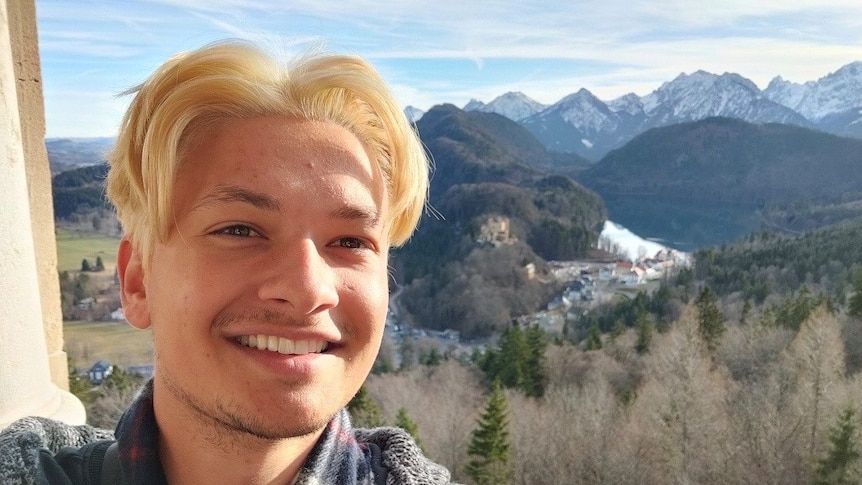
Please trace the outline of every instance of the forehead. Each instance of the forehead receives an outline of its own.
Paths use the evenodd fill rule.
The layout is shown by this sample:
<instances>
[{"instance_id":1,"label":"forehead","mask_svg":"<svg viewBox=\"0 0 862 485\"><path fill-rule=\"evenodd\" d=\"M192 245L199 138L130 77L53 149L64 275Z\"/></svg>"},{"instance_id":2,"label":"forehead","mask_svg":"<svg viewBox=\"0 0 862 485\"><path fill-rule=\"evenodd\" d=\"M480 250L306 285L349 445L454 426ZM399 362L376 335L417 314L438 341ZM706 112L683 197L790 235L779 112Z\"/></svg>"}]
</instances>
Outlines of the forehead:
<instances>
[{"instance_id":1,"label":"forehead","mask_svg":"<svg viewBox=\"0 0 862 485\"><path fill-rule=\"evenodd\" d=\"M227 120L200 130L178 168L173 201L180 204L195 192L198 198L205 192L226 184L237 185L274 194L285 193L313 197L316 193L337 197L356 197L356 191L367 192L380 208L386 199L385 187L380 170L367 148L348 130L334 123L279 116Z\"/></svg>"}]
</instances>

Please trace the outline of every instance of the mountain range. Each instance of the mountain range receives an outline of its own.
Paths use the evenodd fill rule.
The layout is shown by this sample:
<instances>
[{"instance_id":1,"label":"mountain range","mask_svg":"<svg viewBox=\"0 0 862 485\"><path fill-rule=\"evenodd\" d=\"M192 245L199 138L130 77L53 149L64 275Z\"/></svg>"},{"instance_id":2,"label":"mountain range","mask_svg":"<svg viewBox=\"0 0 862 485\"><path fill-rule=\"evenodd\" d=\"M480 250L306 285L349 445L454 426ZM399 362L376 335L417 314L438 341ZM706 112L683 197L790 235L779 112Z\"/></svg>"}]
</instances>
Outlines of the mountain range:
<instances>
[{"instance_id":1,"label":"mountain range","mask_svg":"<svg viewBox=\"0 0 862 485\"><path fill-rule=\"evenodd\" d=\"M644 97L631 93L610 101L603 101L584 88L550 105L544 105L519 92L505 93L487 104L473 99L465 105L464 110L497 113L521 124L550 150L577 154L591 161L597 161L610 151L623 145L636 136L652 128L716 117L734 118L753 123L782 123L817 129L835 134L862 138L862 62L857 61L846 65L818 80L799 84L775 77L763 91L752 81L736 73L715 74L703 71L680 75ZM422 111L409 107L410 119L419 119Z\"/></svg>"}]
</instances>

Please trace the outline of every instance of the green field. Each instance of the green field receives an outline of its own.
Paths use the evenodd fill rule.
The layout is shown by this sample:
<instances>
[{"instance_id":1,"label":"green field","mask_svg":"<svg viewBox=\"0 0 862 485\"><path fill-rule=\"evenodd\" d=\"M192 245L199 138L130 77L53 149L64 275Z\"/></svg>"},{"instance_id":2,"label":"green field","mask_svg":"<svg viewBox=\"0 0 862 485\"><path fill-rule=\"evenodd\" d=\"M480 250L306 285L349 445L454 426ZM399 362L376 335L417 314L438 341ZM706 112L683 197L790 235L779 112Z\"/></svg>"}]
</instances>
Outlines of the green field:
<instances>
[{"instance_id":1,"label":"green field","mask_svg":"<svg viewBox=\"0 0 862 485\"><path fill-rule=\"evenodd\" d=\"M107 273L112 275L116 262L117 250L119 243L119 239L101 234L81 232L58 228L56 234L58 257L58 271L76 271L80 270L83 259L87 259L94 265L97 257L101 257Z\"/></svg>"},{"instance_id":2,"label":"green field","mask_svg":"<svg viewBox=\"0 0 862 485\"><path fill-rule=\"evenodd\" d=\"M153 350L151 332L138 330L124 322L64 322L64 329L65 349L73 366L81 370L89 369L98 360L103 359L124 368L130 365L153 364Z\"/></svg>"}]
</instances>

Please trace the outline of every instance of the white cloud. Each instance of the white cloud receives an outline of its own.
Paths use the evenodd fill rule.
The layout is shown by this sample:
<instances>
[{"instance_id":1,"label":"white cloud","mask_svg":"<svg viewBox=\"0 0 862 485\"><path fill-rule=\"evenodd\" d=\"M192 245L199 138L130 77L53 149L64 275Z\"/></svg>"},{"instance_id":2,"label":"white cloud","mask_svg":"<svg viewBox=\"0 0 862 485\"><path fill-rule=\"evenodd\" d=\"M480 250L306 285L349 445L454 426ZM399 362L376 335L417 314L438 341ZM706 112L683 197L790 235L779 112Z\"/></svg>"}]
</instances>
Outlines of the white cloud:
<instances>
[{"instance_id":1,"label":"white cloud","mask_svg":"<svg viewBox=\"0 0 862 485\"><path fill-rule=\"evenodd\" d=\"M544 0L471 2L462 0L411 1L345 0L341 2L244 0L144 0L112 3L39 0L37 7L43 63L71 64L80 59L103 60L107 86L125 86L129 78L139 79L168 55L227 36L252 39L288 56L324 45L333 50L357 53L388 67L386 75L402 102L426 109L436 103L451 102L460 106L472 97L487 101L506 91L522 91L543 103L552 103L583 86L606 101L629 92L645 95L680 73L702 69L715 73L736 72L763 86L776 74L797 82L816 79L852 61L862 59L862 3L857 0L833 0L826 4L818 0L724 0L716 2L601 0ZM505 79L493 78L492 63L512 59L558 61L567 68L532 76L528 72ZM428 72L413 73L410 67L392 67L400 63L414 66L423 60L452 60L473 68L468 84L465 73L452 70L439 73L444 79L434 79ZM83 91L87 86L70 86Z\"/></svg>"}]
</instances>

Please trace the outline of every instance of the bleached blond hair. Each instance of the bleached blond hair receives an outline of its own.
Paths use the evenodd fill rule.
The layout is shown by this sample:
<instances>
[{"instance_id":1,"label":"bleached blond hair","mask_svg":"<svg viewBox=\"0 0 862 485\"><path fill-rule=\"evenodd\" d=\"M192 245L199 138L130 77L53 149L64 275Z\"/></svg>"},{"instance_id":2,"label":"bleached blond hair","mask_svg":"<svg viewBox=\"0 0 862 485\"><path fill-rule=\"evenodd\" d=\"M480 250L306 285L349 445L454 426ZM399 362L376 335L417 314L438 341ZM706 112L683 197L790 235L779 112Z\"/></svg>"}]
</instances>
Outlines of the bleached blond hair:
<instances>
[{"instance_id":1,"label":"bleached blond hair","mask_svg":"<svg viewBox=\"0 0 862 485\"><path fill-rule=\"evenodd\" d=\"M110 168L106 183L107 196L114 205L125 234L140 251L146 265L153 242L167 239L173 219L171 204L176 173L185 154L207 128L225 120L280 115L334 123L350 131L367 149L383 174L389 197L389 238L393 246L400 246L408 240L419 221L428 193L429 162L417 134L377 71L366 61L354 56L327 54L308 55L284 65L258 47L246 42L231 40L216 43L171 57L142 84L128 91L134 97L124 117L115 146L108 156Z\"/></svg>"}]
</instances>

